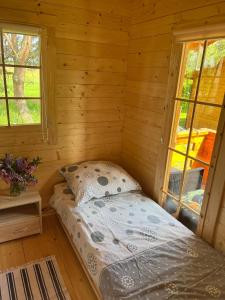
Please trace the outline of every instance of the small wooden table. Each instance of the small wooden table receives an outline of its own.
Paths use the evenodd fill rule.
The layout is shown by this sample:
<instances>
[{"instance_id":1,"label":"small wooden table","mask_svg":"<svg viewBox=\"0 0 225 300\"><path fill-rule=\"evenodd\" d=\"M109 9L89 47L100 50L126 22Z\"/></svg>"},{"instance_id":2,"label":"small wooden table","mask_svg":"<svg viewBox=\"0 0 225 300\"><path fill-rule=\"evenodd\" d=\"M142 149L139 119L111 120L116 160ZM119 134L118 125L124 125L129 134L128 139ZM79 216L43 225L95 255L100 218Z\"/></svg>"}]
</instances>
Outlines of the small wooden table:
<instances>
[{"instance_id":1,"label":"small wooden table","mask_svg":"<svg viewBox=\"0 0 225 300\"><path fill-rule=\"evenodd\" d=\"M0 195L0 243L16 239L35 234L42 233L42 220L41 201L41 197L37 191L27 191L18 196L14 197L10 196Z\"/></svg>"}]
</instances>

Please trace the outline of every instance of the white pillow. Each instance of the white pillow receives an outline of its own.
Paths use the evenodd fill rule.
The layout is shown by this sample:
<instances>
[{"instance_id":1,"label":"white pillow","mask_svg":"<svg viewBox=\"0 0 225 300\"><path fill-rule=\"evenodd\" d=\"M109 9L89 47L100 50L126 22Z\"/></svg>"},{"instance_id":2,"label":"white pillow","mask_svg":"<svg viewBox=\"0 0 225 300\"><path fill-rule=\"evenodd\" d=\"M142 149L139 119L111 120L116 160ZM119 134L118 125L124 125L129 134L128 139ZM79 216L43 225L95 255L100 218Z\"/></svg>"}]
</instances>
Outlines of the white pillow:
<instances>
[{"instance_id":1,"label":"white pillow","mask_svg":"<svg viewBox=\"0 0 225 300\"><path fill-rule=\"evenodd\" d=\"M78 205L79 203L88 201L94 198L100 198L111 195L137 190L141 190L141 187L138 182L131 177L123 168L111 162L107 161L86 161L88 162L77 163L65 166L59 171L65 178L69 187L75 195L75 204Z\"/></svg>"}]
</instances>

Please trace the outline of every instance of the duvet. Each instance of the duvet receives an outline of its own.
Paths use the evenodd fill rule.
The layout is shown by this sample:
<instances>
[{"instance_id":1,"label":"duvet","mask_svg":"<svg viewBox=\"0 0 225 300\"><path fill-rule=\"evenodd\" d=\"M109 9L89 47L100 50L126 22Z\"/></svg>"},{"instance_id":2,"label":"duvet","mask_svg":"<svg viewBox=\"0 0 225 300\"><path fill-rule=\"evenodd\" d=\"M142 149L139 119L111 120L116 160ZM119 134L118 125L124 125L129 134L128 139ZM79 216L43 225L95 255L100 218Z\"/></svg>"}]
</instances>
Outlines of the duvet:
<instances>
[{"instance_id":1,"label":"duvet","mask_svg":"<svg viewBox=\"0 0 225 300\"><path fill-rule=\"evenodd\" d=\"M139 192L131 192L93 200L74 208L74 197L64 182L56 186L54 194L51 199L51 205L56 209L73 240L87 268L97 287L105 300L127 299L132 300L140 299L145 300L152 299L156 300L169 299L225 299L225 257L212 248L196 236L153 201Z\"/></svg>"}]
</instances>

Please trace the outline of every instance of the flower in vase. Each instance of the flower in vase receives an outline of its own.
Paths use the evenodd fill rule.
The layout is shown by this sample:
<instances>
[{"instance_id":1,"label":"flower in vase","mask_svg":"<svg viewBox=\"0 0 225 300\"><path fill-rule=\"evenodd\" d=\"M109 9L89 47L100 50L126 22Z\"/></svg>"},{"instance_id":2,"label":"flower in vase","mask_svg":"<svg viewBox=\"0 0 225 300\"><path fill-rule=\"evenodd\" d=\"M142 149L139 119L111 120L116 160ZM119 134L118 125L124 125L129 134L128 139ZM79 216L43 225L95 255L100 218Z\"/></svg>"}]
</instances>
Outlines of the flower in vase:
<instances>
[{"instance_id":1,"label":"flower in vase","mask_svg":"<svg viewBox=\"0 0 225 300\"><path fill-rule=\"evenodd\" d=\"M41 162L41 159L38 157L31 160L27 158L21 157L15 158L10 154L5 154L5 157L0 159L0 178L8 184L10 184L10 191L12 195L20 194L22 190L23 191L26 190L26 186L34 185L38 182L36 177L33 174L37 167Z\"/></svg>"}]
</instances>

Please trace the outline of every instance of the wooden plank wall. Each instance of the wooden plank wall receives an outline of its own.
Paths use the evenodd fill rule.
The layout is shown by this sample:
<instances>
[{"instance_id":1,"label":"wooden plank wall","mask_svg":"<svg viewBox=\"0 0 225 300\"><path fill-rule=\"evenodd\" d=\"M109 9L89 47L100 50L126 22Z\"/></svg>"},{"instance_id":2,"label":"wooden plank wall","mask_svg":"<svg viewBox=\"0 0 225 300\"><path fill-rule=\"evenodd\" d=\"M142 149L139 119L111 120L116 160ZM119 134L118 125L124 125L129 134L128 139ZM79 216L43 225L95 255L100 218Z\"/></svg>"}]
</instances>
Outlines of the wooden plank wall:
<instances>
[{"instance_id":1,"label":"wooden plank wall","mask_svg":"<svg viewBox=\"0 0 225 300\"><path fill-rule=\"evenodd\" d=\"M222 250L224 253L225 255L225 190L224 188L224 193L222 205L220 211L219 217L218 219L217 226L215 234L214 243L216 248Z\"/></svg>"},{"instance_id":2,"label":"wooden plank wall","mask_svg":"<svg viewBox=\"0 0 225 300\"><path fill-rule=\"evenodd\" d=\"M0 155L8 152L19 155L33 156L38 155L44 160L37 173L39 180L39 188L44 201L42 205L46 206L52 192L53 184L62 180L57 171L62 166L66 163L89 159L106 159L118 161L120 158L123 115L123 103L127 62L129 15L128 1L113 0L109 1L101 0L13 0L1 1L0 2L0 21L7 22L12 22L44 26L49 26L55 30L55 42L57 55L56 64L56 71L55 102L58 142L56 146L43 143L41 133L27 128L25 132L17 129L7 130L0 134Z\"/></svg>"},{"instance_id":3,"label":"wooden plank wall","mask_svg":"<svg viewBox=\"0 0 225 300\"><path fill-rule=\"evenodd\" d=\"M108 159L119 161L122 148L122 163L141 183L147 193L157 199L154 189L158 157L158 151L164 123L165 111L165 98L167 86L172 30L185 26L191 26L217 23L224 21L225 13L225 1L213 0L159 0L113 0L109 1L101 0L8 0L0 2L0 20L7 22L19 22L36 25L49 26L55 29L56 34L55 43L57 52L55 98L58 144L53 146L42 142L42 137L38 131L27 130L19 133L12 130L0 134L0 155L10 151L15 154L31 156L39 155L43 158L43 162L37 174L40 180L38 187L41 193L45 207L52 192L53 184L62 180L57 171L63 164L79 160L90 159ZM218 225L216 239L216 246L221 249L225 249L224 234L225 230L225 197ZM130 16L132 11L131 25L129 24ZM123 111L123 101L126 105ZM124 130L122 137L123 120Z\"/></svg>"},{"instance_id":4,"label":"wooden plank wall","mask_svg":"<svg viewBox=\"0 0 225 300\"><path fill-rule=\"evenodd\" d=\"M155 191L155 181L157 170L157 164L160 159L158 154L161 140L162 133L164 129L164 120L166 112L165 107L165 100L167 85L172 39L172 30L222 22L224 22L225 16L225 2L217 0L201 0L197 1L193 0L135 0L133 1L128 52L127 81L125 103L125 109L122 158L124 166L139 180L147 193L155 199L159 196ZM224 206L219 223L218 232L218 236L222 237L223 242L215 243L221 248L225 249L225 220Z\"/></svg>"}]
</instances>

